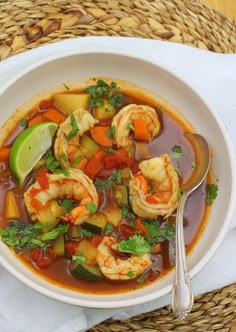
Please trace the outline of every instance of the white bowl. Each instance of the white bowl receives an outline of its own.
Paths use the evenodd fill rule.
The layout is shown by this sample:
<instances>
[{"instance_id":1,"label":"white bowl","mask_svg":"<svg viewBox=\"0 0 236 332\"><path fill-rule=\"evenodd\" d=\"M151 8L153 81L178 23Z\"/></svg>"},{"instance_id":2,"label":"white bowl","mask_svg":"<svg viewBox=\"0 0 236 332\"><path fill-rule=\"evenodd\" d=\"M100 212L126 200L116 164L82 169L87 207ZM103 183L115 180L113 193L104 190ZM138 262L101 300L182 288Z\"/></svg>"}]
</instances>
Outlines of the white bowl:
<instances>
[{"instance_id":1,"label":"white bowl","mask_svg":"<svg viewBox=\"0 0 236 332\"><path fill-rule=\"evenodd\" d=\"M0 125L2 125L12 112L23 102L33 95L46 88L56 86L62 82L74 80L81 80L91 77L98 76L118 78L130 81L147 89L156 92L180 110L184 115L194 126L197 132L205 136L213 153L212 167L219 180L219 187L218 196L213 207L210 219L201 237L187 261L191 277L195 276L207 263L220 245L226 234L231 220L235 198L235 190L234 186L235 180L233 172L233 155L227 132L217 114L189 83L179 77L168 68L154 60L150 60L121 51L100 50L88 51L83 49L52 55L43 59L26 68L0 90L0 106L5 111L0 113ZM170 292L172 287L173 273L169 274L161 280L143 288L123 294L99 295L83 294L53 285L30 271L16 258L4 244L0 242L0 261L7 270L24 283L35 290L45 295L60 301L84 307L109 308L127 307L156 299Z\"/></svg>"}]
</instances>

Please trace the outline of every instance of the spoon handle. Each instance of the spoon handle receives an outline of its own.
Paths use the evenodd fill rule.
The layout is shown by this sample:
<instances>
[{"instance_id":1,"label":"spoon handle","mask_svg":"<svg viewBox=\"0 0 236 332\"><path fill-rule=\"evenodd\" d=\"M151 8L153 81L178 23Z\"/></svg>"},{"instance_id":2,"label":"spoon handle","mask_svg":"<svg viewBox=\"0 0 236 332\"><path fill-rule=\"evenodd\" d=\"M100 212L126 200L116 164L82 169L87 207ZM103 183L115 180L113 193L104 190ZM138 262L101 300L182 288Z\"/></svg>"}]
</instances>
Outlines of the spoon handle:
<instances>
[{"instance_id":1,"label":"spoon handle","mask_svg":"<svg viewBox=\"0 0 236 332\"><path fill-rule=\"evenodd\" d=\"M183 215L185 203L190 193L191 192L185 192L181 197L177 211L176 222L176 252L175 273L173 282L172 297L172 309L174 314L178 319L183 320L187 316L191 309L193 304L194 299L192 290L191 285L189 273L187 271L186 264L185 247L184 243L183 226Z\"/></svg>"}]
</instances>

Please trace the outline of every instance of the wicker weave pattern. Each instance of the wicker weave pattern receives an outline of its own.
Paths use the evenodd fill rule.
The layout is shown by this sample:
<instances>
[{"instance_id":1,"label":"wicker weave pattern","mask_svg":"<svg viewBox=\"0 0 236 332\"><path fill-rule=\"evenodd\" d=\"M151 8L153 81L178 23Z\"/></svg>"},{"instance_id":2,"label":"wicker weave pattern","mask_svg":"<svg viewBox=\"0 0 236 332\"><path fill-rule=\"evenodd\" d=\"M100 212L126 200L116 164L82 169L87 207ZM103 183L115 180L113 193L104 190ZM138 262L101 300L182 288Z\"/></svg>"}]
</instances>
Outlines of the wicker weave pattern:
<instances>
[{"instance_id":1,"label":"wicker weave pattern","mask_svg":"<svg viewBox=\"0 0 236 332\"><path fill-rule=\"evenodd\" d=\"M196 47L220 53L236 53L236 22L213 10L201 4L196 0L96 0L92 1L72 0L0 0L0 61L14 54L43 45L69 38L87 36L113 36L136 37L166 40L166 41L182 43ZM182 332L236 332L236 283L222 289L197 297L191 312L185 321L179 321L173 318L170 306L120 322L119 321L109 320L89 330L91 332L121 332L125 331L148 332L165 332L169 331Z\"/></svg>"},{"instance_id":2,"label":"wicker weave pattern","mask_svg":"<svg viewBox=\"0 0 236 332\"><path fill-rule=\"evenodd\" d=\"M236 23L223 15L195 1L183 0L124 0L120 1L114 0L105 0L83 1L73 0L69 1L63 0L10 0L0 2L0 59L2 60L11 55L45 44L73 37L86 36L113 36L138 37L165 40L182 43L196 47L222 53L236 53Z\"/></svg>"}]
</instances>

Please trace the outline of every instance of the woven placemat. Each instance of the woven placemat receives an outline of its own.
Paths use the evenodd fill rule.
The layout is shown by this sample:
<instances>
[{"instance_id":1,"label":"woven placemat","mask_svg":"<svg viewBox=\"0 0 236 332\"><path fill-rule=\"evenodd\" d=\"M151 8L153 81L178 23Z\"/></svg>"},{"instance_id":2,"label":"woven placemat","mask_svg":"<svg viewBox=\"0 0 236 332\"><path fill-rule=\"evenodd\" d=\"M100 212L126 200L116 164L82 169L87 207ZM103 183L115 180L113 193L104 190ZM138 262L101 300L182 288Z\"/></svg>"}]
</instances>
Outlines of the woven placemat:
<instances>
[{"instance_id":1,"label":"woven placemat","mask_svg":"<svg viewBox=\"0 0 236 332\"><path fill-rule=\"evenodd\" d=\"M69 38L83 36L117 36L150 38L182 43L220 53L236 53L236 22L219 13L201 4L197 1L185 0L124 0L120 1L106 0L85 1L81 0L12 0L6 1L0 0L0 59L2 60L11 55L45 44Z\"/></svg>"},{"instance_id":2,"label":"woven placemat","mask_svg":"<svg viewBox=\"0 0 236 332\"><path fill-rule=\"evenodd\" d=\"M220 53L236 53L236 22L220 13L201 4L197 1L183 0L124 0L120 1L106 0L99 1L65 0L12 0L6 1L0 0L0 61L10 56L39 46L69 38L88 36L113 36L136 37L165 40L165 41L182 43L196 47ZM113 332L125 331L148 332L160 331L193 332L209 332L213 331L228 332L236 332L236 283L203 295L196 298L192 311L185 321L175 320L169 306L123 321L108 320L90 329L90 332Z\"/></svg>"}]
</instances>

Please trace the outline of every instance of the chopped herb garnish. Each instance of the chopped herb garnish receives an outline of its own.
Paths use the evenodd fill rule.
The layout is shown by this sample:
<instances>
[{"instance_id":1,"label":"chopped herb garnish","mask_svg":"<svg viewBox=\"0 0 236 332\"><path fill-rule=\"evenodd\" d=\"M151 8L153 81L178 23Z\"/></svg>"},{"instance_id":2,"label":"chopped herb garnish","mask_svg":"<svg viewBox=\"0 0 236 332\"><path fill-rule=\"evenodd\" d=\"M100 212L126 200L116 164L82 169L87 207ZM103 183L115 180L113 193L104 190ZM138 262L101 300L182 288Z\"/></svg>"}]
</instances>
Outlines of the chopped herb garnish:
<instances>
[{"instance_id":1,"label":"chopped herb garnish","mask_svg":"<svg viewBox=\"0 0 236 332\"><path fill-rule=\"evenodd\" d=\"M129 205L124 205L126 204L122 205L121 210L122 218L127 218L134 219L135 217L134 213L131 212L131 206Z\"/></svg>"},{"instance_id":2,"label":"chopped herb garnish","mask_svg":"<svg viewBox=\"0 0 236 332\"><path fill-rule=\"evenodd\" d=\"M193 160L191 166L192 170L195 170L197 165L196 164L195 160L194 162Z\"/></svg>"},{"instance_id":3,"label":"chopped herb garnish","mask_svg":"<svg viewBox=\"0 0 236 332\"><path fill-rule=\"evenodd\" d=\"M74 137L75 137L77 133L79 130L78 126L77 125L74 115L72 114L70 117L72 130L70 134L66 136L65 137L66 140L68 141Z\"/></svg>"},{"instance_id":4,"label":"chopped herb garnish","mask_svg":"<svg viewBox=\"0 0 236 332\"><path fill-rule=\"evenodd\" d=\"M136 129L134 128L133 124L129 123L127 127L129 127L127 128L133 131Z\"/></svg>"},{"instance_id":5,"label":"chopped herb garnish","mask_svg":"<svg viewBox=\"0 0 236 332\"><path fill-rule=\"evenodd\" d=\"M61 159L66 163L64 164L68 165L68 163L66 155L63 153L61 156Z\"/></svg>"},{"instance_id":6,"label":"chopped herb garnish","mask_svg":"<svg viewBox=\"0 0 236 332\"><path fill-rule=\"evenodd\" d=\"M43 249L46 249L48 245L44 241L55 239L59 234L63 234L68 232L68 225L65 226L60 224L55 228L51 231L44 233L41 237L41 239L38 238L42 228L47 227L51 224L49 223L37 223L33 225L27 225L22 222L17 220L17 221L12 222L11 226L7 228L0 228L1 240L9 246L13 248L17 251L20 252L34 249L35 247L39 246Z\"/></svg>"},{"instance_id":7,"label":"chopped herb garnish","mask_svg":"<svg viewBox=\"0 0 236 332\"><path fill-rule=\"evenodd\" d=\"M95 236L95 234L90 231L87 230L79 227L80 228L78 228L80 233L89 238L91 238Z\"/></svg>"},{"instance_id":8,"label":"chopped herb garnish","mask_svg":"<svg viewBox=\"0 0 236 332\"><path fill-rule=\"evenodd\" d=\"M82 158L81 154L80 156L77 156L73 162L72 162L70 166L73 167L77 165L82 159Z\"/></svg>"},{"instance_id":9,"label":"chopped herb garnish","mask_svg":"<svg viewBox=\"0 0 236 332\"><path fill-rule=\"evenodd\" d=\"M109 112L111 111L107 108L105 108L105 112Z\"/></svg>"},{"instance_id":10,"label":"chopped herb garnish","mask_svg":"<svg viewBox=\"0 0 236 332\"><path fill-rule=\"evenodd\" d=\"M137 274L133 271L129 271L127 274L128 277L131 278L135 277L136 275Z\"/></svg>"},{"instance_id":11,"label":"chopped herb garnish","mask_svg":"<svg viewBox=\"0 0 236 332\"><path fill-rule=\"evenodd\" d=\"M120 183L121 181L121 174L122 170L120 169L117 170L117 171L111 174L107 180L98 180L95 184L96 188L99 189L104 189L113 187L116 183Z\"/></svg>"},{"instance_id":12,"label":"chopped herb garnish","mask_svg":"<svg viewBox=\"0 0 236 332\"><path fill-rule=\"evenodd\" d=\"M114 138L116 130L116 128L117 127L113 126L107 131L107 136L110 138Z\"/></svg>"},{"instance_id":13,"label":"chopped herb garnish","mask_svg":"<svg viewBox=\"0 0 236 332\"><path fill-rule=\"evenodd\" d=\"M61 173L65 175L65 176L69 176L70 174L69 170L65 169L63 169L59 168L60 164L59 163L52 154L49 154L47 158L46 159L45 163L47 167L51 172L56 173Z\"/></svg>"},{"instance_id":14,"label":"chopped herb garnish","mask_svg":"<svg viewBox=\"0 0 236 332\"><path fill-rule=\"evenodd\" d=\"M86 263L86 257L83 255L73 255L72 257L72 261L76 261L77 264L82 264Z\"/></svg>"},{"instance_id":15,"label":"chopped herb garnish","mask_svg":"<svg viewBox=\"0 0 236 332\"><path fill-rule=\"evenodd\" d=\"M60 206L67 208L69 212L73 210L75 206L75 204L69 199L62 199L64 200L59 200L58 203Z\"/></svg>"},{"instance_id":16,"label":"chopped herb garnish","mask_svg":"<svg viewBox=\"0 0 236 332\"><path fill-rule=\"evenodd\" d=\"M178 190L178 202L183 194L183 190L179 189Z\"/></svg>"},{"instance_id":17,"label":"chopped herb garnish","mask_svg":"<svg viewBox=\"0 0 236 332\"><path fill-rule=\"evenodd\" d=\"M208 184L207 187L207 197L206 201L208 206L212 205L213 204L213 200L216 199L218 191L218 185L214 184Z\"/></svg>"},{"instance_id":18,"label":"chopped herb garnish","mask_svg":"<svg viewBox=\"0 0 236 332\"><path fill-rule=\"evenodd\" d=\"M151 237L147 240L150 244L157 243L164 240L172 241L174 239L175 231L175 227L169 224L168 222L162 223L161 224L159 220L142 220L142 222L146 227Z\"/></svg>"},{"instance_id":19,"label":"chopped herb garnish","mask_svg":"<svg viewBox=\"0 0 236 332\"><path fill-rule=\"evenodd\" d=\"M111 153L115 151L112 147L108 147L106 151L107 154Z\"/></svg>"},{"instance_id":20,"label":"chopped herb garnish","mask_svg":"<svg viewBox=\"0 0 236 332\"><path fill-rule=\"evenodd\" d=\"M107 223L106 228L106 234L111 233L113 230L113 225L111 223Z\"/></svg>"},{"instance_id":21,"label":"chopped herb garnish","mask_svg":"<svg viewBox=\"0 0 236 332\"><path fill-rule=\"evenodd\" d=\"M68 90L70 89L65 83L61 84Z\"/></svg>"},{"instance_id":22,"label":"chopped herb garnish","mask_svg":"<svg viewBox=\"0 0 236 332\"><path fill-rule=\"evenodd\" d=\"M181 147L179 146L174 146L172 149L173 155L172 153L172 157L177 159L178 158L182 158L184 155L184 153Z\"/></svg>"},{"instance_id":23,"label":"chopped herb garnish","mask_svg":"<svg viewBox=\"0 0 236 332\"><path fill-rule=\"evenodd\" d=\"M93 203L88 203L86 206L87 210L93 213L95 213L97 208L95 204Z\"/></svg>"},{"instance_id":24,"label":"chopped herb garnish","mask_svg":"<svg viewBox=\"0 0 236 332\"><path fill-rule=\"evenodd\" d=\"M50 231L46 233L45 232L42 236L42 241L54 240L59 234L64 234L68 232L69 225L68 227L68 225L63 225L59 224L59 225Z\"/></svg>"},{"instance_id":25,"label":"chopped herb garnish","mask_svg":"<svg viewBox=\"0 0 236 332\"><path fill-rule=\"evenodd\" d=\"M124 252L133 254L139 256L141 256L151 251L151 248L149 244L144 238L143 236L137 234L133 234L128 240L122 240L118 245L118 249L120 252Z\"/></svg>"},{"instance_id":26,"label":"chopped herb garnish","mask_svg":"<svg viewBox=\"0 0 236 332\"><path fill-rule=\"evenodd\" d=\"M111 82L111 86L103 80L98 80L96 84L97 85L92 85L86 88L85 91L86 92L90 94L90 98L89 98L88 102L91 107L100 107L104 106L105 102L105 99L107 99L109 104L114 106L117 107L121 106L122 94L120 93L116 94L116 93L119 88L118 88L116 83L115 82ZM106 107L105 112L109 111Z\"/></svg>"},{"instance_id":27,"label":"chopped herb garnish","mask_svg":"<svg viewBox=\"0 0 236 332\"><path fill-rule=\"evenodd\" d=\"M26 118L22 118L24 119L21 119L19 123L20 127L25 127L27 123L27 119Z\"/></svg>"},{"instance_id":28,"label":"chopped herb garnish","mask_svg":"<svg viewBox=\"0 0 236 332\"><path fill-rule=\"evenodd\" d=\"M124 94L120 93L118 94L117 94L110 98L108 101L109 104L115 107L120 107L122 105L122 101L123 95Z\"/></svg>"}]
</instances>

